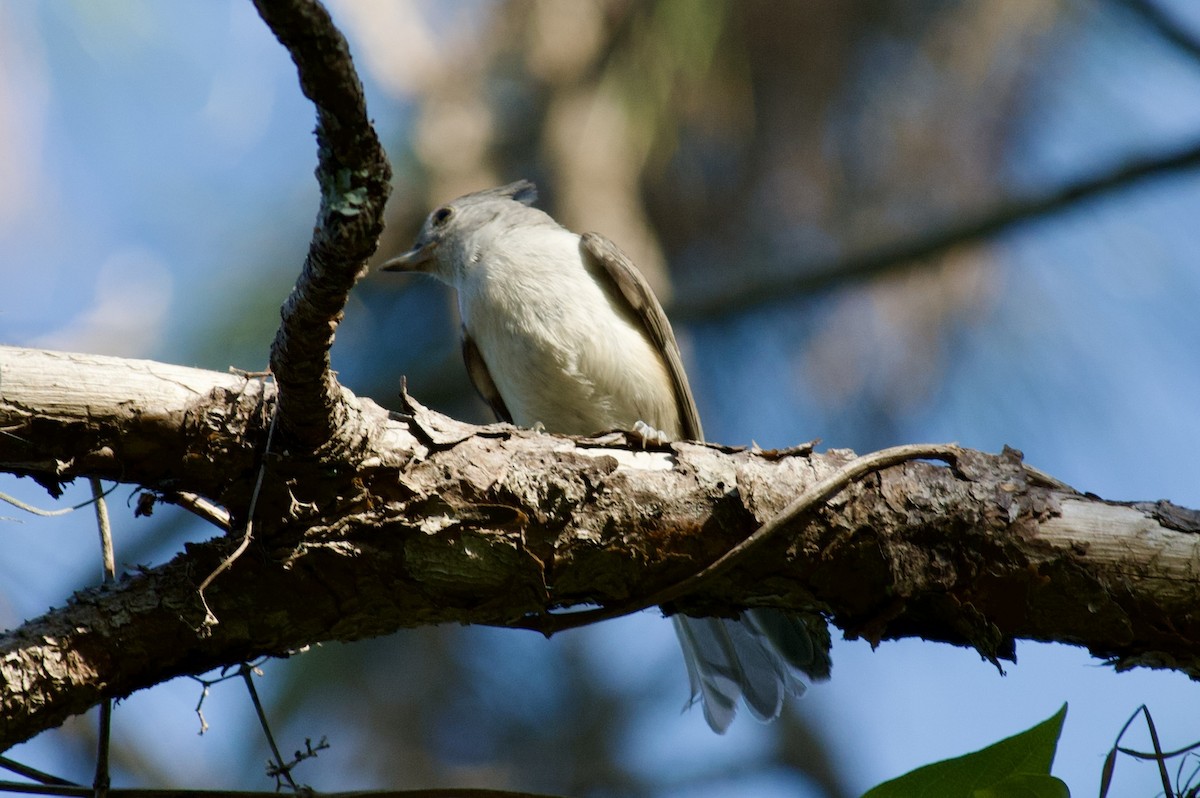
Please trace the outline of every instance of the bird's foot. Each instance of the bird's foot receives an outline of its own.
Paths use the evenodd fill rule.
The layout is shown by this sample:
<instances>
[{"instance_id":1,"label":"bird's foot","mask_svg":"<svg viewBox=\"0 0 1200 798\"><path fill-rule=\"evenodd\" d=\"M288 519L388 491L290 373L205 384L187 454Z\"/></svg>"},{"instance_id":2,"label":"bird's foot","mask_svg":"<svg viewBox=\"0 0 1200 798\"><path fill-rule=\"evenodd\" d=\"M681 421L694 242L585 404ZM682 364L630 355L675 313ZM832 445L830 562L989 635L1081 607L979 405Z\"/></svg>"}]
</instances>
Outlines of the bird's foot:
<instances>
[{"instance_id":1,"label":"bird's foot","mask_svg":"<svg viewBox=\"0 0 1200 798\"><path fill-rule=\"evenodd\" d=\"M631 439L639 440L644 449L649 445L656 446L663 446L670 442L672 438L662 431L651 426L643 421L638 420L630 434Z\"/></svg>"}]
</instances>

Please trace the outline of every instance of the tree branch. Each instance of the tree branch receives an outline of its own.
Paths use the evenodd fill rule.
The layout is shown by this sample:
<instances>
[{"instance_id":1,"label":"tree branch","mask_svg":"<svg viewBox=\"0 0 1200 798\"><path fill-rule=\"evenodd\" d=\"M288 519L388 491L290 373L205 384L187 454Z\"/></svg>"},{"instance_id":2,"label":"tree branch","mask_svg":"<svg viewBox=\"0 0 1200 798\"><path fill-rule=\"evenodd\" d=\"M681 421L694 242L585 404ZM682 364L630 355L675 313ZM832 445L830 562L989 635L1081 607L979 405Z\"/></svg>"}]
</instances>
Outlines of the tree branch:
<instances>
[{"instance_id":1,"label":"tree branch","mask_svg":"<svg viewBox=\"0 0 1200 798\"><path fill-rule=\"evenodd\" d=\"M0 638L0 750L97 703L168 679L328 640L351 640L418 625L451 622L512 626L564 606L613 604L648 595L705 567L774 516L798 494L851 459L852 452L762 452L683 442L648 452L594 439L574 440L498 426L472 428L409 403L406 415L390 415L373 403L342 392L366 444L353 449L338 441L320 458L281 452L270 461L256 518L256 543L205 595L220 623L206 630L195 584L222 560L232 543L222 538L191 546L169 563L75 595L69 603ZM1167 504L1124 505L1077 494L1026 468L1013 450L997 456L962 449L952 469L917 461L873 474L794 522L667 610L726 615L754 605L823 612L849 635L876 641L909 635L973 646L990 659L1010 657L1016 637L1079 644L1122 668L1145 664L1200 675L1200 574L1200 514ZM58 479L89 473L92 463L111 478L114 463L128 457L140 483L152 489L184 490L217 500L241 490L212 472L214 451L237 463L253 462L253 446L240 432L260 417L272 387L252 379L131 361L0 348L0 468ZM97 443L140 440L149 415L155 418L157 457L143 459L135 446L88 458ZM70 402L39 382L48 366L73 389ZM160 387L150 399L138 398L121 379ZM197 433L197 419L222 419Z\"/></svg>"},{"instance_id":2,"label":"tree branch","mask_svg":"<svg viewBox=\"0 0 1200 798\"><path fill-rule=\"evenodd\" d=\"M383 226L383 210L390 192L391 168L369 119L362 88L345 41L317 0L255 0L260 15L291 54L298 70L302 91L317 107L318 166L315 173L321 189L320 209L303 270L281 311L282 322L271 350L271 369L280 387L280 425L295 443L315 450L328 442L347 420L341 394L330 367L329 351L350 291L376 249Z\"/></svg>"},{"instance_id":3,"label":"tree branch","mask_svg":"<svg viewBox=\"0 0 1200 798\"><path fill-rule=\"evenodd\" d=\"M1131 12L1144 24L1164 41L1192 60L1200 64L1200 40L1191 32L1165 11L1156 3L1149 0L1112 0L1115 4Z\"/></svg>"},{"instance_id":4,"label":"tree branch","mask_svg":"<svg viewBox=\"0 0 1200 798\"><path fill-rule=\"evenodd\" d=\"M1005 200L993 208L938 230L921 233L910 239L846 257L820 262L796 262L780 269L778 275L760 279L748 278L725 287L705 283L703 294L690 293L681 285L678 300L672 307L672 317L682 321L720 318L742 313L748 308L785 297L810 293L837 284L843 284L896 272L913 266L915 261L943 254L958 246L982 242L1020 224L1075 207L1084 201L1106 195L1154 178L1200 167L1200 140L1173 151L1138 157L1101 172L1050 190Z\"/></svg>"}]
</instances>

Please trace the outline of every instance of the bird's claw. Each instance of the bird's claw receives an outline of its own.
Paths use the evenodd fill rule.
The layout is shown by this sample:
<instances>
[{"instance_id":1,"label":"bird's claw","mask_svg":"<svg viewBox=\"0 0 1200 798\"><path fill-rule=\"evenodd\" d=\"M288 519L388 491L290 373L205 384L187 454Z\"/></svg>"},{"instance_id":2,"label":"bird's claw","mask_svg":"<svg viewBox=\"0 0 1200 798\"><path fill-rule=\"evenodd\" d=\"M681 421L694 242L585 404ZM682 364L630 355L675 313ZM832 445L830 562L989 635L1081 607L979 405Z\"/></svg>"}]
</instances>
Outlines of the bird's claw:
<instances>
[{"instance_id":1,"label":"bird's claw","mask_svg":"<svg viewBox=\"0 0 1200 798\"><path fill-rule=\"evenodd\" d=\"M655 428L643 421L638 420L635 424L631 433L631 437L639 439L644 449L648 445L659 446L663 446L671 441L671 437L664 432Z\"/></svg>"}]
</instances>

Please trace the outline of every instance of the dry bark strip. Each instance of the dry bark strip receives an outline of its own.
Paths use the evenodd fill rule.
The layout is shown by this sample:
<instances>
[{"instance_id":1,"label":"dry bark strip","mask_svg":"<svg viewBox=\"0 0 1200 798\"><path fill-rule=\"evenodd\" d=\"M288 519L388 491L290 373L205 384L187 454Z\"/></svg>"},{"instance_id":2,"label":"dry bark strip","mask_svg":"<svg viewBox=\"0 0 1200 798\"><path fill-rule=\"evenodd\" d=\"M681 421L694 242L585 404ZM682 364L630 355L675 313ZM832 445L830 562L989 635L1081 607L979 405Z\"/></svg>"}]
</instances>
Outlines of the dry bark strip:
<instances>
[{"instance_id":1,"label":"dry bark strip","mask_svg":"<svg viewBox=\"0 0 1200 798\"><path fill-rule=\"evenodd\" d=\"M649 594L703 568L785 506L802 489L853 457L851 451L752 451L683 442L652 452L604 442L461 424L408 401L401 415L339 388L348 426L326 455L273 451L255 519L256 544L205 593L220 623L205 630L196 586L233 547L254 475L274 387L261 379L132 360L0 347L0 470L30 475L51 488L80 475L119 479L162 494L191 491L230 509L235 532L189 547L165 565L128 574L114 585L78 592L62 606L0 637L0 750L20 742L109 697L265 654L283 655L320 641L357 639L430 623L520 624L541 613L584 603L607 604ZM1011 658L1016 637L1079 644L1121 668L1147 664L1200 675L1200 542L1196 512L1166 504L1118 504L1073 492L1027 470L1013 449L996 456L963 449L953 468L916 461L872 475L845 490L669 610L726 615L751 605L821 611L847 634L877 641L909 635L973 646L988 659Z\"/></svg>"}]
</instances>

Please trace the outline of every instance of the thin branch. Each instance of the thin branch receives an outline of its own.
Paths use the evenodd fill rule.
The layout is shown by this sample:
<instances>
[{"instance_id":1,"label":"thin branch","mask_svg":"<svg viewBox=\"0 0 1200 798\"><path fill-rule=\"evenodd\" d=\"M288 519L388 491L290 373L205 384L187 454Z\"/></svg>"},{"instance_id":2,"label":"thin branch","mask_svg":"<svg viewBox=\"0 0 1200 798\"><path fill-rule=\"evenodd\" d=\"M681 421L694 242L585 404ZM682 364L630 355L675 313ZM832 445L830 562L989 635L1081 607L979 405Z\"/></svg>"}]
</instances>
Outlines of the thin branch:
<instances>
[{"instance_id":1,"label":"thin branch","mask_svg":"<svg viewBox=\"0 0 1200 798\"><path fill-rule=\"evenodd\" d=\"M110 786L109 763L112 711L112 698L101 701L98 725L96 765L93 782L93 794L95 798L106 798ZM115 581L115 558L111 526L101 481L94 477L89 480L93 497L100 540L103 569L103 583L107 585Z\"/></svg>"},{"instance_id":2,"label":"thin branch","mask_svg":"<svg viewBox=\"0 0 1200 798\"><path fill-rule=\"evenodd\" d=\"M288 773L305 760L316 758L320 751L329 749L331 747L324 735L314 747L311 738L305 738L305 750L295 749L293 758L287 762L268 766L267 775L278 779L281 773ZM307 788L302 786L298 791L303 793Z\"/></svg>"},{"instance_id":3,"label":"thin branch","mask_svg":"<svg viewBox=\"0 0 1200 798\"><path fill-rule=\"evenodd\" d=\"M259 14L290 53L297 68L303 93L316 105L318 157L316 176L321 192L320 210L303 269L281 311L282 319L269 359L280 391L281 426L290 439L314 450L326 444L347 419L340 390L331 369L329 351L350 291L375 250L383 225L383 210L390 192L391 168L368 117L363 91L345 40L317 0L255 0Z\"/></svg>"},{"instance_id":4,"label":"thin branch","mask_svg":"<svg viewBox=\"0 0 1200 798\"><path fill-rule=\"evenodd\" d=\"M46 510L24 502L8 494L0 492L0 500L31 514L43 517L55 517L68 514L101 500L117 488L117 484L115 482L112 487L89 499L67 508L52 510Z\"/></svg>"},{"instance_id":5,"label":"thin branch","mask_svg":"<svg viewBox=\"0 0 1200 798\"><path fill-rule=\"evenodd\" d=\"M1049 191L1010 199L989 210L940 230L920 234L911 239L847 257L823 262L798 262L790 265L778 276L732 284L722 290L707 290L703 296L681 290L679 299L671 308L673 320L705 320L735 315L749 308L786 297L810 293L830 287L885 275L915 266L916 261L941 255L959 246L979 243L1026 222L1074 208L1086 201L1121 191L1148 180L1200 167L1200 141L1171 152L1135 158L1115 167Z\"/></svg>"},{"instance_id":6,"label":"thin branch","mask_svg":"<svg viewBox=\"0 0 1200 798\"><path fill-rule=\"evenodd\" d=\"M1193 60L1200 62L1200 41L1193 32L1187 29L1155 3L1150 0L1113 0L1113 2L1131 12L1165 41Z\"/></svg>"},{"instance_id":7,"label":"thin branch","mask_svg":"<svg viewBox=\"0 0 1200 798\"><path fill-rule=\"evenodd\" d=\"M209 726L203 712L203 705L210 693L210 688L217 684L241 677L240 668L247 666L255 670L259 670L266 659L265 657L251 663L244 662L238 663L238 670L231 674L224 667L220 676L210 679L206 679L192 674L187 677L201 685L202 691L194 710L200 722L200 729L198 734L202 736L208 731Z\"/></svg>"},{"instance_id":8,"label":"thin branch","mask_svg":"<svg viewBox=\"0 0 1200 798\"><path fill-rule=\"evenodd\" d=\"M1155 725L1148 707L1144 704L1137 708L1123 726L1106 757L1102 770L1100 796L1106 798L1115 767L1116 755L1119 752L1135 758L1144 759L1151 759L1156 762L1161 784L1164 790L1164 795L1170 796L1174 795L1169 776L1166 770L1166 760L1190 752L1196 745L1186 747L1175 752L1163 753ZM1153 754L1146 754L1122 747L1120 743L1122 738L1139 714L1144 716L1154 752Z\"/></svg>"},{"instance_id":9,"label":"thin branch","mask_svg":"<svg viewBox=\"0 0 1200 798\"><path fill-rule=\"evenodd\" d=\"M103 489L100 479L94 477L89 480L91 488L101 547L103 578L103 583L107 584L115 581L115 559L111 527L105 499L106 493Z\"/></svg>"},{"instance_id":10,"label":"thin branch","mask_svg":"<svg viewBox=\"0 0 1200 798\"><path fill-rule=\"evenodd\" d=\"M502 790L449 788L444 789L388 790L374 790L312 793L321 798L560 798L553 795ZM260 791L163 789L114 789L109 791L109 798L276 798L277 793ZM78 786L31 784L6 781L0 781L0 792L63 796L63 798L90 798L90 788Z\"/></svg>"},{"instance_id":11,"label":"thin branch","mask_svg":"<svg viewBox=\"0 0 1200 798\"><path fill-rule=\"evenodd\" d=\"M936 459L952 462L961 451L958 446L945 444L912 444L892 447L855 458L817 482L809 486L787 506L747 537L729 549L709 565L681 581L643 597L611 607L558 614L541 614L513 625L536 630L548 636L554 633L620 617L675 601L697 590L707 582L728 571L752 549L760 546L771 537L851 484L874 472L917 459Z\"/></svg>"},{"instance_id":12,"label":"thin branch","mask_svg":"<svg viewBox=\"0 0 1200 798\"><path fill-rule=\"evenodd\" d=\"M97 757L92 789L93 798L106 798L110 790L109 758L113 703L111 699L106 699L101 702L99 710Z\"/></svg>"},{"instance_id":13,"label":"thin branch","mask_svg":"<svg viewBox=\"0 0 1200 798\"><path fill-rule=\"evenodd\" d=\"M232 530L231 516L228 510L196 494L187 492L169 492L159 495L161 501L175 504L189 511L200 518L227 532Z\"/></svg>"},{"instance_id":14,"label":"thin branch","mask_svg":"<svg viewBox=\"0 0 1200 798\"><path fill-rule=\"evenodd\" d=\"M0 767L9 771L33 780L44 785L50 785L80 787L82 786L15 761L5 757L0 757Z\"/></svg>"},{"instance_id":15,"label":"thin branch","mask_svg":"<svg viewBox=\"0 0 1200 798\"><path fill-rule=\"evenodd\" d=\"M46 795L63 796L67 798L93 798L93 787L75 786L64 784L34 784L6 781L0 781L0 792L9 792L21 794Z\"/></svg>"},{"instance_id":16,"label":"thin branch","mask_svg":"<svg viewBox=\"0 0 1200 798\"><path fill-rule=\"evenodd\" d=\"M219 575L230 568L245 552L253 539L253 522L265 475L267 463L271 453L279 411L278 403L272 409L271 418L265 444L261 453L254 486L250 498L242 538L238 545L201 583L196 590L206 613L201 627L208 631L220 621L210 608L205 597L205 591Z\"/></svg>"},{"instance_id":17,"label":"thin branch","mask_svg":"<svg viewBox=\"0 0 1200 798\"><path fill-rule=\"evenodd\" d=\"M253 669L246 663L242 663L239 669L239 674L243 680L249 694L259 722L273 756L273 766L270 771L275 775L277 781L281 778L286 782L293 792L299 792L300 788L293 779L290 772L290 768L285 767L283 758L276 743L259 696L253 682Z\"/></svg>"}]
</instances>

